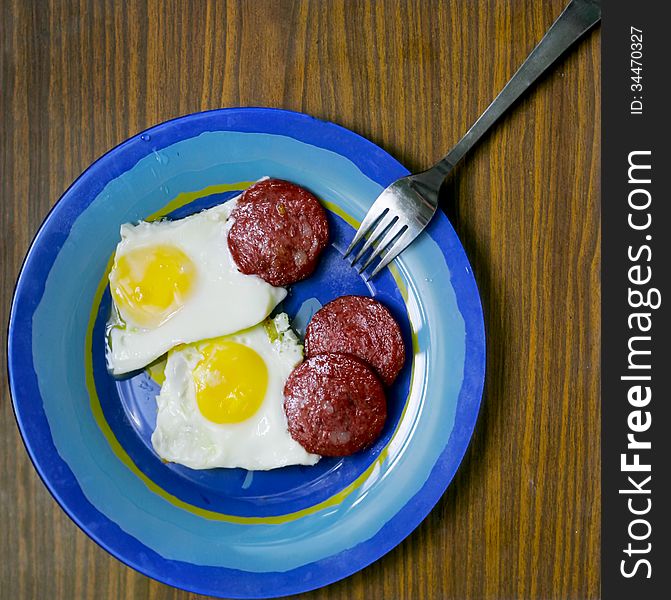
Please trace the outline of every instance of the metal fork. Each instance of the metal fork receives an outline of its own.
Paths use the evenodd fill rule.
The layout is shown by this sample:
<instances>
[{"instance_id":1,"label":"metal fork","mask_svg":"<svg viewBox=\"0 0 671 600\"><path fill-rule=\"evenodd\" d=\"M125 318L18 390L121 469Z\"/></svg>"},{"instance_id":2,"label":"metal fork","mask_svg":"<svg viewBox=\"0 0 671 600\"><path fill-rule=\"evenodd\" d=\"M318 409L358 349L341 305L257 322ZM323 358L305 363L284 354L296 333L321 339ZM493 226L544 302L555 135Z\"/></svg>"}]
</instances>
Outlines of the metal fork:
<instances>
[{"instance_id":1,"label":"metal fork","mask_svg":"<svg viewBox=\"0 0 671 600\"><path fill-rule=\"evenodd\" d=\"M499 118L538 78L548 67L601 18L600 0L572 0L546 33L542 39L494 100L463 137L445 157L428 170L399 179L388 186L378 197L365 216L343 257L348 256L361 241L366 238L352 262L353 266L372 248L371 253L358 269L360 274L378 257L382 258L367 279L374 277L416 238L429 222L437 210L440 187L453 168Z\"/></svg>"}]
</instances>

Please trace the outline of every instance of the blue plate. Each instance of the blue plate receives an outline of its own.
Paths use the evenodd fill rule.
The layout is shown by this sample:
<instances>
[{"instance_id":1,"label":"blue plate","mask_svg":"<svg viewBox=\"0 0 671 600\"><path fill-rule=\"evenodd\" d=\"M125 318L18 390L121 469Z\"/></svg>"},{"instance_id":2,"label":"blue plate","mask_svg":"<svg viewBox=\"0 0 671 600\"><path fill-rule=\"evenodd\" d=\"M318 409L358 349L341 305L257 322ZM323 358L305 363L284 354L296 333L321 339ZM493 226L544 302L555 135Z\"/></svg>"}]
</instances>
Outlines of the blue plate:
<instances>
[{"instance_id":1,"label":"blue plate","mask_svg":"<svg viewBox=\"0 0 671 600\"><path fill-rule=\"evenodd\" d=\"M297 113L270 109L242 108L194 114L164 123L124 142L97 161L69 188L45 220L27 256L16 288L9 328L9 375L17 422L36 469L60 505L89 536L124 563L157 580L198 593L236 598L275 597L318 588L354 573L392 549L422 521L450 483L468 445L478 413L485 369L485 348L482 312L477 288L463 248L445 216L440 212L420 238L369 285L342 258L342 252L368 207L385 186L408 171L373 143L343 128ZM344 459L324 459L315 467L292 467L269 472L218 469L199 471L161 463L150 445L158 386L146 372L116 381L106 373L104 361L104 323L110 307L106 278L121 223L165 216L180 217L224 201L264 175L295 181L315 192L328 208L333 241L312 278L293 286L283 306L300 332L318 306L344 293L375 295L392 310L402 327L408 350L406 367L388 394L389 418L381 439L369 450Z\"/></svg>"}]
</instances>

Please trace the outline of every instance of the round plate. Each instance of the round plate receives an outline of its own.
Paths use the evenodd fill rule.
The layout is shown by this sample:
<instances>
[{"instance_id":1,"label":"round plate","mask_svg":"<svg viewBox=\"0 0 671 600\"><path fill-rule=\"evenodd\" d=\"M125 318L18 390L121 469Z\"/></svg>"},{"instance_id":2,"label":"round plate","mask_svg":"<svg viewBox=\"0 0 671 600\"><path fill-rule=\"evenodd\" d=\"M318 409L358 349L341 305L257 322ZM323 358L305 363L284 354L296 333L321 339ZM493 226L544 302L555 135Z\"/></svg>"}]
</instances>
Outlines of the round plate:
<instances>
[{"instance_id":1,"label":"round plate","mask_svg":"<svg viewBox=\"0 0 671 600\"><path fill-rule=\"evenodd\" d=\"M354 573L392 549L423 520L451 481L468 445L480 406L485 364L484 326L478 291L463 248L445 216L439 212L422 235L380 276L368 284L341 256L365 212L384 187L408 171L373 143L343 128L294 112L252 108L220 110L186 116L157 126L124 142L97 161L69 188L45 220L27 256L16 289L9 326L9 375L17 422L36 469L60 505L89 536L124 563L157 580L198 593L237 598L281 596L318 588ZM344 459L324 459L312 467L290 467L268 472L249 472L239 469L197 471L160 461L149 442L155 421L156 373L142 371L124 379L112 379L104 368L104 325L110 309L107 275L122 223L165 216L180 217L227 200L264 175L291 180L312 190L328 209L333 239L313 277L292 287L282 306L299 332L320 305L342 294L372 294L390 308L401 325L408 350L406 366L388 393L389 418L380 440L368 450Z\"/></svg>"}]
</instances>

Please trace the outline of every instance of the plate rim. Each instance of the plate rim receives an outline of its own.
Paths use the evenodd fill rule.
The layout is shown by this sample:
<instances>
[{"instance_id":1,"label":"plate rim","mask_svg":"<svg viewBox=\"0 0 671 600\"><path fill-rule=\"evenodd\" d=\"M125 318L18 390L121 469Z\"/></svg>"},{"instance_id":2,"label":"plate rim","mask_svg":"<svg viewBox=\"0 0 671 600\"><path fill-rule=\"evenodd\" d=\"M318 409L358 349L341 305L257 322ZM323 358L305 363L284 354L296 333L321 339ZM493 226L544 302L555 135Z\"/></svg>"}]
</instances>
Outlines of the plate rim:
<instances>
[{"instance_id":1,"label":"plate rim","mask_svg":"<svg viewBox=\"0 0 671 600\"><path fill-rule=\"evenodd\" d=\"M185 114L156 124L129 137L107 151L86 167L61 195L47 213L32 240L20 267L13 292L7 330L7 369L12 408L22 442L35 469L47 489L59 506L88 537L119 561L144 575L168 585L193 593L210 594L223 594L232 598L271 598L313 590L348 577L378 560L398 545L417 528L433 509L452 482L470 445L482 402L486 364L486 340L481 298L475 278L463 245L443 211L439 210L436 216L457 240L457 250L461 252L474 293L469 300L475 300L473 317L477 322L476 339L467 339L465 365L469 359L469 344L475 344L479 362L477 372L467 375L465 367L462 391L469 378L471 403L467 414L461 415L461 444L454 456L453 465L438 484L431 480L435 469L445 461L450 439L446 441L445 447L432 467L431 475L418 491L373 537L358 544L364 544L377 537L384 528L398 518L399 514L411 508L412 519L406 520L402 530L389 536L361 561L305 585L298 577L288 577L295 569L277 574L295 582L279 593L259 595L233 594L224 590L212 590L205 585L201 587L186 586L171 578L169 573L158 573L133 563L120 552L109 547L103 535L91 532L76 511L77 506L70 507L61 497L37 460L24 424L19 415L20 410L16 398L21 396L15 388L14 371L23 367L14 364L17 297L24 286L28 284L26 267L40 243L48 225L73 191L81 185L82 179L92 175L101 162L142 137L178 124L209 115L228 114L239 112L251 115L256 112L282 119L292 118L306 123L315 122L320 127L332 128L342 136L356 139L365 146L407 173L407 169L383 148L357 133L338 124L311 116L305 113L272 107L246 106L213 109ZM91 504L92 508L111 523L115 523ZM457 296L457 306L463 316L462 307ZM80 492L81 488L70 470ZM297 138L302 143L311 143ZM240 131L231 127L229 131ZM336 151L341 156L352 159Z\"/></svg>"}]
</instances>

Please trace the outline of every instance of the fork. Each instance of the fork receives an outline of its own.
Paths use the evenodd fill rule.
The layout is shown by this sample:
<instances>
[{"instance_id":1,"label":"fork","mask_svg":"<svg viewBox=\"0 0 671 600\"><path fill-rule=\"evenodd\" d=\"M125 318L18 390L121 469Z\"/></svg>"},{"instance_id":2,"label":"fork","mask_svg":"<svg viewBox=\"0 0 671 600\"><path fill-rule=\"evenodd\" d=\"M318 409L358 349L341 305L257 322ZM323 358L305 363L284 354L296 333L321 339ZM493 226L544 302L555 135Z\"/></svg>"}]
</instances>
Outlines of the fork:
<instances>
[{"instance_id":1,"label":"fork","mask_svg":"<svg viewBox=\"0 0 671 600\"><path fill-rule=\"evenodd\" d=\"M377 257L381 259L367 279L374 277L406 248L427 225L437 210L439 202L439 191L446 178L463 157L499 118L539 77L548 67L601 18L600 0L572 0L552 25L538 44L494 100L447 155L428 170L398 179L383 190L366 214L344 255L345 258L350 255L359 242L366 239L352 261L353 266L372 248L368 257L357 270L362 274Z\"/></svg>"}]
</instances>

